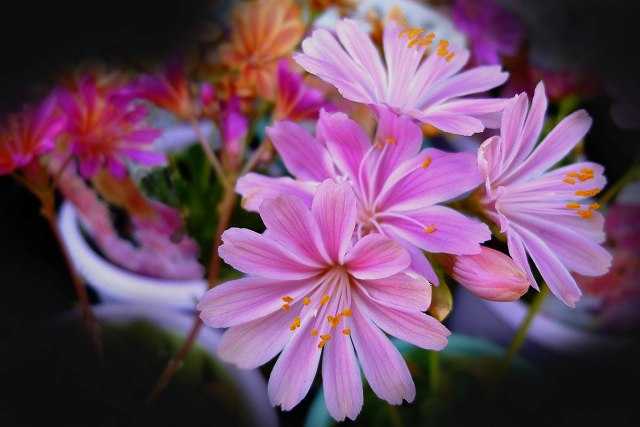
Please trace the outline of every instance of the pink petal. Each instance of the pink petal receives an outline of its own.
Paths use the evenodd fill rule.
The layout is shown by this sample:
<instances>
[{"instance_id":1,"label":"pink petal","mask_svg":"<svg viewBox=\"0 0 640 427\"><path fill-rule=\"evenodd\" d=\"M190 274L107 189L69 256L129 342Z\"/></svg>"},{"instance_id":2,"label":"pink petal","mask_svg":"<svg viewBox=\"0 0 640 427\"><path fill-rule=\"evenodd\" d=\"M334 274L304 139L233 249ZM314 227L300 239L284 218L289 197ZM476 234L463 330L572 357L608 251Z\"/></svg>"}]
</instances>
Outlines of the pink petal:
<instances>
[{"instance_id":1,"label":"pink petal","mask_svg":"<svg viewBox=\"0 0 640 427\"><path fill-rule=\"evenodd\" d=\"M334 113L328 113L324 110L321 110L317 130L318 137L325 142L328 150L336 165L341 172L348 175L353 179L357 179L359 166L364 155L370 146L368 137L359 125L345 114L340 112Z\"/></svg>"},{"instance_id":2,"label":"pink petal","mask_svg":"<svg viewBox=\"0 0 640 427\"><path fill-rule=\"evenodd\" d=\"M227 263L238 270L248 274L254 274L259 276L284 280L309 278L319 273L318 268L298 257L277 243L251 230L236 228L230 228L223 233L222 239L224 243L218 249L220 257Z\"/></svg>"},{"instance_id":3,"label":"pink petal","mask_svg":"<svg viewBox=\"0 0 640 427\"><path fill-rule=\"evenodd\" d=\"M431 286L425 279L412 276L404 273L400 273L392 276L374 280L361 280L360 283L371 297L382 302L387 305L396 306L402 309L420 311L426 311L430 305L431 299Z\"/></svg>"},{"instance_id":4,"label":"pink petal","mask_svg":"<svg viewBox=\"0 0 640 427\"><path fill-rule=\"evenodd\" d=\"M502 151L502 157L500 163L503 170L508 170L513 160L519 154L522 137L521 139L528 108L528 98L525 92L514 97L505 109L502 117L502 121L500 129L500 137L503 144Z\"/></svg>"},{"instance_id":5,"label":"pink petal","mask_svg":"<svg viewBox=\"0 0 640 427\"><path fill-rule=\"evenodd\" d=\"M415 96L413 100L407 99L409 94L414 94L418 92L417 90L408 91L407 89L414 79L425 74L415 73L420 62L425 49L416 47L408 48L408 39L405 37L400 37L401 28L391 20L385 24L383 39L384 55L388 70L388 101L390 105L399 106L410 104L411 101L415 102ZM420 85L421 81L416 84Z\"/></svg>"},{"instance_id":6,"label":"pink petal","mask_svg":"<svg viewBox=\"0 0 640 427\"><path fill-rule=\"evenodd\" d=\"M323 389L326 407L333 418L342 422L346 417L355 420L363 405L363 388L358 364L350 337L340 333L336 333L332 340L326 344L322 364L322 373Z\"/></svg>"},{"instance_id":7,"label":"pink petal","mask_svg":"<svg viewBox=\"0 0 640 427\"><path fill-rule=\"evenodd\" d=\"M370 386L377 396L391 404L398 405L402 404L403 399L411 403L415 397L415 386L406 364L399 352L391 343L387 337L369 320L361 314L358 307L354 305L352 318L353 326L351 336L364 374Z\"/></svg>"},{"instance_id":8,"label":"pink petal","mask_svg":"<svg viewBox=\"0 0 640 427\"><path fill-rule=\"evenodd\" d=\"M307 394L313 382L322 351L317 347L317 338L311 335L311 329L314 322L308 321L295 331L293 336L279 357L270 375L268 386L269 399L274 406L281 406L282 410L288 411L298 404Z\"/></svg>"},{"instance_id":9,"label":"pink petal","mask_svg":"<svg viewBox=\"0 0 640 427\"><path fill-rule=\"evenodd\" d=\"M332 261L342 263L344 255L349 248L356 223L356 199L348 183L336 183L330 180L326 180L319 186L312 203L312 213L317 223L325 245L326 251Z\"/></svg>"},{"instance_id":10,"label":"pink petal","mask_svg":"<svg viewBox=\"0 0 640 427\"><path fill-rule=\"evenodd\" d=\"M422 250L408 243L403 245L404 240L398 239L410 256L411 258L410 270L426 279L433 285L438 286L439 284L439 279L433 268L433 267L425 255Z\"/></svg>"},{"instance_id":11,"label":"pink petal","mask_svg":"<svg viewBox=\"0 0 640 427\"><path fill-rule=\"evenodd\" d=\"M516 165L523 161L529 155L533 149L543 128L548 102L545 93L545 88L542 80L536 86L532 102L522 133L519 149L513 163Z\"/></svg>"},{"instance_id":12,"label":"pink petal","mask_svg":"<svg viewBox=\"0 0 640 427\"><path fill-rule=\"evenodd\" d=\"M331 160L327 152L320 142L313 138L306 129L292 122L284 121L280 121L271 127L267 128L267 133L286 166L289 172L299 179L304 180L321 181L334 175L334 172Z\"/></svg>"},{"instance_id":13,"label":"pink petal","mask_svg":"<svg viewBox=\"0 0 640 427\"><path fill-rule=\"evenodd\" d=\"M353 295L355 303L362 314L373 321L376 325L389 334L419 347L431 350L442 350L447 344L447 338L450 334L449 330L433 317L417 311L408 311L384 304L370 296L362 286L359 285Z\"/></svg>"},{"instance_id":14,"label":"pink petal","mask_svg":"<svg viewBox=\"0 0 640 427\"><path fill-rule=\"evenodd\" d=\"M478 186L482 181L475 156L469 153L448 153L436 149L430 148L423 151L415 158L402 164L388 179L378 197L378 205L380 210L412 210L417 209L451 199ZM422 166L428 162L427 168Z\"/></svg>"},{"instance_id":15,"label":"pink petal","mask_svg":"<svg viewBox=\"0 0 640 427\"><path fill-rule=\"evenodd\" d=\"M200 316L204 323L212 327L226 327L233 326L254 320L280 310L285 301L281 298L289 296L295 300L300 298L310 291L317 282L312 280L300 281L284 281L280 279L267 279L252 277L248 277L226 282L211 289L202 297L196 308L201 312Z\"/></svg>"},{"instance_id":16,"label":"pink petal","mask_svg":"<svg viewBox=\"0 0 640 427\"><path fill-rule=\"evenodd\" d=\"M218 356L223 360L234 364L242 369L252 369L262 365L270 360L280 352L289 340L292 333L289 328L294 314L282 310L278 310L269 315L228 329L223 335L217 351Z\"/></svg>"},{"instance_id":17,"label":"pink petal","mask_svg":"<svg viewBox=\"0 0 640 427\"><path fill-rule=\"evenodd\" d=\"M512 224L522 239L526 248L552 293L570 307L575 307L576 302L579 300L582 294L574 279L566 268L543 241L538 236L519 226Z\"/></svg>"},{"instance_id":18,"label":"pink petal","mask_svg":"<svg viewBox=\"0 0 640 427\"><path fill-rule=\"evenodd\" d=\"M247 210L256 212L265 200L272 199L284 194L294 196L300 198L307 206L311 206L312 198L318 183L314 182L305 182L291 179L287 177L277 178L269 177L253 173L249 173L237 179L236 190L242 197L242 207Z\"/></svg>"},{"instance_id":19,"label":"pink petal","mask_svg":"<svg viewBox=\"0 0 640 427\"><path fill-rule=\"evenodd\" d=\"M485 128L481 120L471 116L456 113L452 113L445 111L436 111L438 110L424 113L420 113L417 118L421 121L429 124L444 132L446 132L459 135L470 136L476 133L482 132Z\"/></svg>"},{"instance_id":20,"label":"pink petal","mask_svg":"<svg viewBox=\"0 0 640 427\"><path fill-rule=\"evenodd\" d=\"M571 114L562 120L545 138L535 150L529 158L518 166L514 171L506 176L504 180L505 183L512 183L524 179L538 176L566 156L585 135L591 126L592 120L585 110L580 110Z\"/></svg>"},{"instance_id":21,"label":"pink petal","mask_svg":"<svg viewBox=\"0 0 640 427\"><path fill-rule=\"evenodd\" d=\"M309 209L302 199L289 196L281 196L275 199L267 200L261 205L259 211L260 215L267 229L268 237L273 240L303 257L311 265L322 267L328 259L319 229Z\"/></svg>"},{"instance_id":22,"label":"pink petal","mask_svg":"<svg viewBox=\"0 0 640 427\"><path fill-rule=\"evenodd\" d=\"M351 275L360 279L379 279L391 276L404 270L409 266L410 262L409 254L398 244L392 240L380 234L369 234L360 239L346 255L346 267Z\"/></svg>"},{"instance_id":23,"label":"pink petal","mask_svg":"<svg viewBox=\"0 0 640 427\"><path fill-rule=\"evenodd\" d=\"M432 206L418 211L408 212L401 215L395 215L391 213L383 214L384 222L383 228L394 227L393 233L422 249L431 252L440 252L460 255L467 254L477 254L480 250L480 243L491 239L491 231L484 223L466 216L450 208L442 206Z\"/></svg>"},{"instance_id":24,"label":"pink petal","mask_svg":"<svg viewBox=\"0 0 640 427\"><path fill-rule=\"evenodd\" d=\"M507 241L509 253L514 261L526 274L530 285L537 290L539 290L537 283L532 273L522 240L516 232L511 229L507 235Z\"/></svg>"}]
</instances>

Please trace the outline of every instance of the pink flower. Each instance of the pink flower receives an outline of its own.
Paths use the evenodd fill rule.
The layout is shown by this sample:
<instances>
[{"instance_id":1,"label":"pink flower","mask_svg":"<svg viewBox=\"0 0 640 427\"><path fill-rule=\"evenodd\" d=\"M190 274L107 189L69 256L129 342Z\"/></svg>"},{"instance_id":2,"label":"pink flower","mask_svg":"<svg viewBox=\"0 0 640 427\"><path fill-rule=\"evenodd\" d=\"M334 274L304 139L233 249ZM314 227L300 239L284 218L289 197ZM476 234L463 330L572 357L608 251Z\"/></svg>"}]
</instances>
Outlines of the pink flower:
<instances>
[{"instance_id":1,"label":"pink flower","mask_svg":"<svg viewBox=\"0 0 640 427\"><path fill-rule=\"evenodd\" d=\"M17 169L24 167L31 163L34 158L49 151L54 147L56 138L64 127L65 119L55 109L55 98L51 96L46 99L36 108L28 108L17 114L10 115L0 130L0 175L13 173Z\"/></svg>"},{"instance_id":2,"label":"pink flower","mask_svg":"<svg viewBox=\"0 0 640 427\"><path fill-rule=\"evenodd\" d=\"M370 386L379 397L395 405L415 399L415 387L406 364L398 351L382 331L425 349L440 350L446 346L449 331L435 319L424 313L430 303L429 284L404 272L410 262L409 255L396 243L378 234L367 235L361 239L354 239L357 212L356 200L349 186L328 180L320 184L310 207L296 197L284 196L262 203L260 214L266 226L264 235L245 229L231 228L224 233L219 252L224 261L250 276L222 284L209 291L198 304L201 318L210 327L229 327L222 339L219 350L220 357L243 368L254 368L267 362L280 353L269 379L268 392L271 402L289 411L302 400L311 388L322 355L322 376L325 401L330 414L336 419L356 418L363 404L363 391L358 361Z\"/></svg>"},{"instance_id":3,"label":"pink flower","mask_svg":"<svg viewBox=\"0 0 640 427\"><path fill-rule=\"evenodd\" d=\"M334 85L344 97L352 101L368 104L377 109L389 108L398 114L403 114L447 132L464 135L471 135L498 124L498 114L503 110L505 99L463 98L467 95L480 93L494 88L505 82L508 76L499 66L483 66L460 72L470 56L466 50L451 47L442 39L435 52L422 61L425 50L435 37L433 33L424 35L421 29L402 30L395 22L389 22L385 27L383 39L385 64L367 34L359 28L356 21L345 19L337 24L337 38L325 29L318 29L302 43L303 53L294 55L294 59L309 72Z\"/></svg>"},{"instance_id":4,"label":"pink flower","mask_svg":"<svg viewBox=\"0 0 640 427\"><path fill-rule=\"evenodd\" d=\"M479 243L490 239L490 232L487 226L440 204L456 197L478 186L481 180L474 156L466 153L448 153L432 148L421 150L422 136L421 129L407 117L400 117L389 111L382 112L375 141L371 143L364 131L343 113L328 113L321 111L315 138L302 127L291 122L280 122L266 130L287 168L298 179L261 177L250 173L238 180L237 191L244 196L243 205L248 210L256 210L264 200L283 193L297 194L310 204L314 189L324 180L329 178L350 183L358 200L357 235L362 236L371 233L381 233L397 241L411 254L413 271L438 284L438 278L422 251L462 254L474 254L480 251Z\"/></svg>"},{"instance_id":5,"label":"pink flower","mask_svg":"<svg viewBox=\"0 0 640 427\"><path fill-rule=\"evenodd\" d=\"M604 239L602 215L594 210L599 206L586 200L596 194L606 185L602 166L589 162L580 162L545 172L566 156L584 136L590 127L592 120L584 110L576 111L561 121L534 150L535 145L543 125L547 103L543 83L536 87L530 110L527 95L523 93L515 97L504 111L500 135L487 139L478 150L478 163L486 181L481 202L488 216L501 227L501 231L507 235L509 251L513 259L528 275L531 285L537 287L526 258L529 254L552 292L566 304L573 307L580 297L581 292L570 272L588 276L600 276L608 271L611 261L611 255L600 246Z\"/></svg>"},{"instance_id":6,"label":"pink flower","mask_svg":"<svg viewBox=\"0 0 640 427\"><path fill-rule=\"evenodd\" d=\"M321 91L308 87L303 81L302 76L291 70L286 60L281 60L278 64L278 88L276 96L275 116L276 120L288 120L297 121L317 118L319 110L328 105Z\"/></svg>"},{"instance_id":7,"label":"pink flower","mask_svg":"<svg viewBox=\"0 0 640 427\"><path fill-rule=\"evenodd\" d=\"M164 154L153 151L149 145L159 136L160 131L145 127L143 122L148 112L143 106L132 102L129 96L123 96L116 87L98 87L94 78L86 75L78 84L76 90L61 89L58 93L59 104L67 118L65 133L70 150L79 159L79 171L85 177L91 177L102 167L107 167L110 173L119 178L126 174L125 160L129 159L143 165L154 166L164 163Z\"/></svg>"},{"instance_id":8,"label":"pink flower","mask_svg":"<svg viewBox=\"0 0 640 427\"><path fill-rule=\"evenodd\" d=\"M237 165L244 140L247 136L249 124L247 118L242 112L240 108L240 102L238 98L234 96L227 101L222 103L220 115L220 128L225 157L226 162L230 162L229 166L234 169Z\"/></svg>"},{"instance_id":9,"label":"pink flower","mask_svg":"<svg viewBox=\"0 0 640 427\"><path fill-rule=\"evenodd\" d=\"M473 255L439 255L437 259L454 279L474 294L484 299L495 301L513 301L525 294L529 287L529 283L525 274L514 262L510 257L498 251L482 246L481 253Z\"/></svg>"}]
</instances>

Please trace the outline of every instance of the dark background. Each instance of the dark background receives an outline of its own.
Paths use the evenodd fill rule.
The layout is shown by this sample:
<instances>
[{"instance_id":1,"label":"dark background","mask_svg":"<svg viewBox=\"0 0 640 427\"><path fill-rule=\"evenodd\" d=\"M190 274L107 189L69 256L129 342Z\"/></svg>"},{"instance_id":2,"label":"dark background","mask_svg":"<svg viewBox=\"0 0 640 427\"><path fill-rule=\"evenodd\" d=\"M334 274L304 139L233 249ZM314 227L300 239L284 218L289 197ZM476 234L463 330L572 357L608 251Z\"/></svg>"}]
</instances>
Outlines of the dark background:
<instances>
[{"instance_id":1,"label":"dark background","mask_svg":"<svg viewBox=\"0 0 640 427\"><path fill-rule=\"evenodd\" d=\"M0 177L0 263L1 267L0 332L0 426L61 425L129 425L126 416L105 423L90 396L81 396L76 382L57 376L58 360L36 352L64 345L47 327L56 316L73 307L74 295L59 250L46 225L39 215L37 202L8 177ZM115 65L150 64L161 61L173 52L190 48L206 24L220 17L223 1L181 1L111 0L107 2L9 2L0 11L0 39L2 62L0 69L0 113L18 110L25 101L36 99L63 73L82 63L99 60ZM640 100L637 31L640 24L638 1L527 1L502 2L517 11L526 23L533 44L547 46L552 58L569 67L596 72L602 80L614 82L631 101ZM544 383L535 393L525 390L512 390L524 399L533 399L544 410L521 423L531 425L543 420L549 425L588 425L593 422L612 425L637 425L637 390L640 355L635 348L616 354L605 348L581 362L554 358L546 361ZM610 182L622 175L631 163L638 160L639 134L637 130L620 130L610 119L611 97L603 95L585 105L596 121L586 143L589 156L605 164ZM298 409L281 416L284 425L301 425L309 398ZM492 414L506 410L497 405L484 408L475 420L491 420ZM222 424L212 412L210 426Z\"/></svg>"}]
</instances>

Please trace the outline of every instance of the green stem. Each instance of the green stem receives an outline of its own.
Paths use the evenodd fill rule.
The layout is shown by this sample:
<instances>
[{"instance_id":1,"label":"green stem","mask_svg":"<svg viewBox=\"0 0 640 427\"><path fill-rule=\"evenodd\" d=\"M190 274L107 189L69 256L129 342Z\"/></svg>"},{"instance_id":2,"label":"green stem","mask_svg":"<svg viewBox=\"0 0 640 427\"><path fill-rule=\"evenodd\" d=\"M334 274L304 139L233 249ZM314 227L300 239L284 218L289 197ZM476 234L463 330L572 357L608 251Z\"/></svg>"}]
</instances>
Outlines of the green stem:
<instances>
[{"instance_id":1,"label":"green stem","mask_svg":"<svg viewBox=\"0 0 640 427\"><path fill-rule=\"evenodd\" d=\"M530 305L527 313L517 330L509 346L505 359L505 367L508 368L526 340L527 335L535 317L540 310L544 301L549 293L549 288L544 284L542 283L540 291L533 300Z\"/></svg>"},{"instance_id":2,"label":"green stem","mask_svg":"<svg viewBox=\"0 0 640 427\"><path fill-rule=\"evenodd\" d=\"M439 352L435 351L428 352L429 372L429 382L431 393L435 396L439 390L440 382L440 363Z\"/></svg>"},{"instance_id":3,"label":"green stem","mask_svg":"<svg viewBox=\"0 0 640 427\"><path fill-rule=\"evenodd\" d=\"M604 206L612 200L613 200L616 195L620 191L629 183L635 180L640 178L640 165L636 165L632 167L616 182L601 196L598 202L601 206Z\"/></svg>"}]
</instances>

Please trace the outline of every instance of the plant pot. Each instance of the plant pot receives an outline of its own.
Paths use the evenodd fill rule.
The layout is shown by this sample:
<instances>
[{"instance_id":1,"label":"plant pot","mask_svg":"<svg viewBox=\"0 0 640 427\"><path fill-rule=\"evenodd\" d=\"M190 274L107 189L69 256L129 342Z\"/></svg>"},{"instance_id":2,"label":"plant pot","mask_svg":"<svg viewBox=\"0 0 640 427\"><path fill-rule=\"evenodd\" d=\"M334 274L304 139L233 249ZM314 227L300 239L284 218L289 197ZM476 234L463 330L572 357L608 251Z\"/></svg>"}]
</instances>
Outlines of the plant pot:
<instances>
[{"instance_id":1,"label":"plant pot","mask_svg":"<svg viewBox=\"0 0 640 427\"><path fill-rule=\"evenodd\" d=\"M207 288L206 280L171 280L154 278L140 275L122 268L112 263L97 252L89 243L82 232L80 221L73 206L67 202L60 208L59 219L59 225L63 241L68 250L72 262L77 272L98 294L103 301L137 302L147 305L158 305L178 309L193 310L197 302Z\"/></svg>"}]
</instances>

